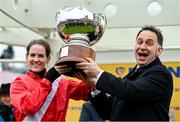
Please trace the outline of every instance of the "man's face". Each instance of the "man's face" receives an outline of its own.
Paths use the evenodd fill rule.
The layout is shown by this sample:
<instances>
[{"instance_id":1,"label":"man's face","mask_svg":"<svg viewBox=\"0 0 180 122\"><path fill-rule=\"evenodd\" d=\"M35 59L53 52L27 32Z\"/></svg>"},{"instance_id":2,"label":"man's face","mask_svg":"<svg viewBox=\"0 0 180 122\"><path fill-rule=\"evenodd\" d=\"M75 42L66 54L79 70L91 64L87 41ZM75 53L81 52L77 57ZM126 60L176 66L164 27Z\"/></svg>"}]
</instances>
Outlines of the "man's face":
<instances>
[{"instance_id":1,"label":"man's face","mask_svg":"<svg viewBox=\"0 0 180 122\"><path fill-rule=\"evenodd\" d=\"M147 65L153 61L153 60L161 54L162 50L159 46L158 43L157 36L154 32L147 30L143 31L138 35L138 36L136 40L135 49L135 55L138 66L138 67L142 67Z\"/></svg>"},{"instance_id":2,"label":"man's face","mask_svg":"<svg viewBox=\"0 0 180 122\"><path fill-rule=\"evenodd\" d=\"M0 101L4 104L8 106L12 104L11 103L9 95L1 95L0 97Z\"/></svg>"}]
</instances>

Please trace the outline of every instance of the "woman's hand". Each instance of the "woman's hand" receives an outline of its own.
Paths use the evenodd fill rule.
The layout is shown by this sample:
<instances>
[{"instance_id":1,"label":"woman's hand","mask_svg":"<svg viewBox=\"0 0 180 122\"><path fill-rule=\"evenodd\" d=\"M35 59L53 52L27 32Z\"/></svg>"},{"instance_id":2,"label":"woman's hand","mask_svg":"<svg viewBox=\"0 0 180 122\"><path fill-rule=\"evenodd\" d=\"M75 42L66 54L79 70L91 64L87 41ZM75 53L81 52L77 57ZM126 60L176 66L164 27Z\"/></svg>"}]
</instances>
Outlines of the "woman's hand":
<instances>
[{"instance_id":1,"label":"woman's hand","mask_svg":"<svg viewBox=\"0 0 180 122\"><path fill-rule=\"evenodd\" d=\"M71 72L72 71L72 67L67 66L69 65L64 64L62 65L55 65L54 67L56 71L60 74L65 74L63 73Z\"/></svg>"}]
</instances>

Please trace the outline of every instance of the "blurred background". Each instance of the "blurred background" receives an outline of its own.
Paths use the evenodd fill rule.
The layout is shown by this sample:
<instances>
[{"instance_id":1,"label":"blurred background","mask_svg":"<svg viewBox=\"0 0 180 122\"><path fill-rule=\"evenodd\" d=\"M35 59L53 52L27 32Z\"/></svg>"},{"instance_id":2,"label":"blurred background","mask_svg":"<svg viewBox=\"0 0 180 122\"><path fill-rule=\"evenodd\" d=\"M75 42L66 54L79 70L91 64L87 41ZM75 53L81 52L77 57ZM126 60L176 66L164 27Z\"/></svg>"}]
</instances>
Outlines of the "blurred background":
<instances>
[{"instance_id":1,"label":"blurred background","mask_svg":"<svg viewBox=\"0 0 180 122\"><path fill-rule=\"evenodd\" d=\"M63 44L62 40L56 32L56 26L55 15L58 10L70 6L83 6L92 11L105 14L107 18L107 24L104 35L98 43L91 47L96 51L96 62L102 66L103 68L111 71L118 75L116 71L119 66L126 71L135 63L134 53L133 52L136 35L142 25L154 25L161 29L164 37L164 46L163 44L164 52L160 58L169 68L173 74L175 87L175 93L174 100L172 103L172 110L176 111L173 118L180 121L180 72L180 7L180 0L0 0L0 83L6 83L10 82L18 75L26 72L27 68L25 61L25 52L26 54L25 46L32 40L41 38L46 39L50 44L52 49L52 59L49 66L50 67L56 62L59 49ZM73 112L74 110L76 114L80 111L81 107L78 103L71 102L69 109ZM74 120L69 113L68 120Z\"/></svg>"}]
</instances>

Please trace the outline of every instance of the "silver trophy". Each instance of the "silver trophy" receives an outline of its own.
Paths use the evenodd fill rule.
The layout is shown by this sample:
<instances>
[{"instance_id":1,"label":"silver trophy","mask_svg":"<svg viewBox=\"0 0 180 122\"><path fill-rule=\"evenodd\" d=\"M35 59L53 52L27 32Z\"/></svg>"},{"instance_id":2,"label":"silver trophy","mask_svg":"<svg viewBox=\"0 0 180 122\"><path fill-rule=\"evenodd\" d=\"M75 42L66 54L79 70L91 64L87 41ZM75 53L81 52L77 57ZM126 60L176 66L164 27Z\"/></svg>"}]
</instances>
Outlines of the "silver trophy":
<instances>
[{"instance_id":1,"label":"silver trophy","mask_svg":"<svg viewBox=\"0 0 180 122\"><path fill-rule=\"evenodd\" d=\"M58 11L56 15L56 23L57 21L56 29L59 35L63 40L65 42L65 46L61 47L59 53L59 59L56 64L57 65L66 64L72 67L73 68L72 72L71 72L65 75L73 76L75 72L76 73L75 77L77 77L77 74L83 74L84 76L83 72L82 72L77 69L76 69L74 65L78 62L86 61L85 57L93 58L91 59L95 60L95 51L90 47L95 44L99 41L103 34L105 29L106 23L106 17L103 15L99 13L95 13L90 11L83 7L77 7L67 7Z\"/></svg>"}]
</instances>

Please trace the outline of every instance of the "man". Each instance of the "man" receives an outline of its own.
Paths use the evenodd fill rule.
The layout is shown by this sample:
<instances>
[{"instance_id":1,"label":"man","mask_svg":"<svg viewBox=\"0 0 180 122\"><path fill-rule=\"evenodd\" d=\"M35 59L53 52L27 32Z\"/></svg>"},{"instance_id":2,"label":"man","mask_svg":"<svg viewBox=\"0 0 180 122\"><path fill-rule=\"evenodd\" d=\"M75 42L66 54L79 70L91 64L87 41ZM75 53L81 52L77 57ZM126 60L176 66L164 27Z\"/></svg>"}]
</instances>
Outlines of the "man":
<instances>
[{"instance_id":1,"label":"man","mask_svg":"<svg viewBox=\"0 0 180 122\"><path fill-rule=\"evenodd\" d=\"M0 90L0 122L1 120L8 121L15 121L15 117L14 116L12 107L9 94L10 90L9 92L10 88L10 83L6 83L8 84L2 84Z\"/></svg>"},{"instance_id":2,"label":"man","mask_svg":"<svg viewBox=\"0 0 180 122\"><path fill-rule=\"evenodd\" d=\"M88 77L90 83L95 86L98 90L102 91L101 93L91 98L91 101L97 110L102 115L109 115L110 120L125 120L130 121L134 120L139 121L139 120L148 121L168 121L169 119L168 113L173 89L173 82L172 75L168 71L166 67L160 61L159 57L163 50L162 48L163 42L163 37L159 29L157 29L153 26L144 26L138 33L136 37L135 52L135 56L137 64L124 78L118 78L111 74L99 68L97 64L90 58L86 58L88 62L82 62L77 64L76 67L83 70ZM102 92L107 93L111 94L114 99L108 100ZM103 118L108 116L100 116Z\"/></svg>"},{"instance_id":3,"label":"man","mask_svg":"<svg viewBox=\"0 0 180 122\"><path fill-rule=\"evenodd\" d=\"M103 120L98 114L96 110L92 104L91 102L86 102L82 105L82 109L80 115L79 121L103 121Z\"/></svg>"}]
</instances>

